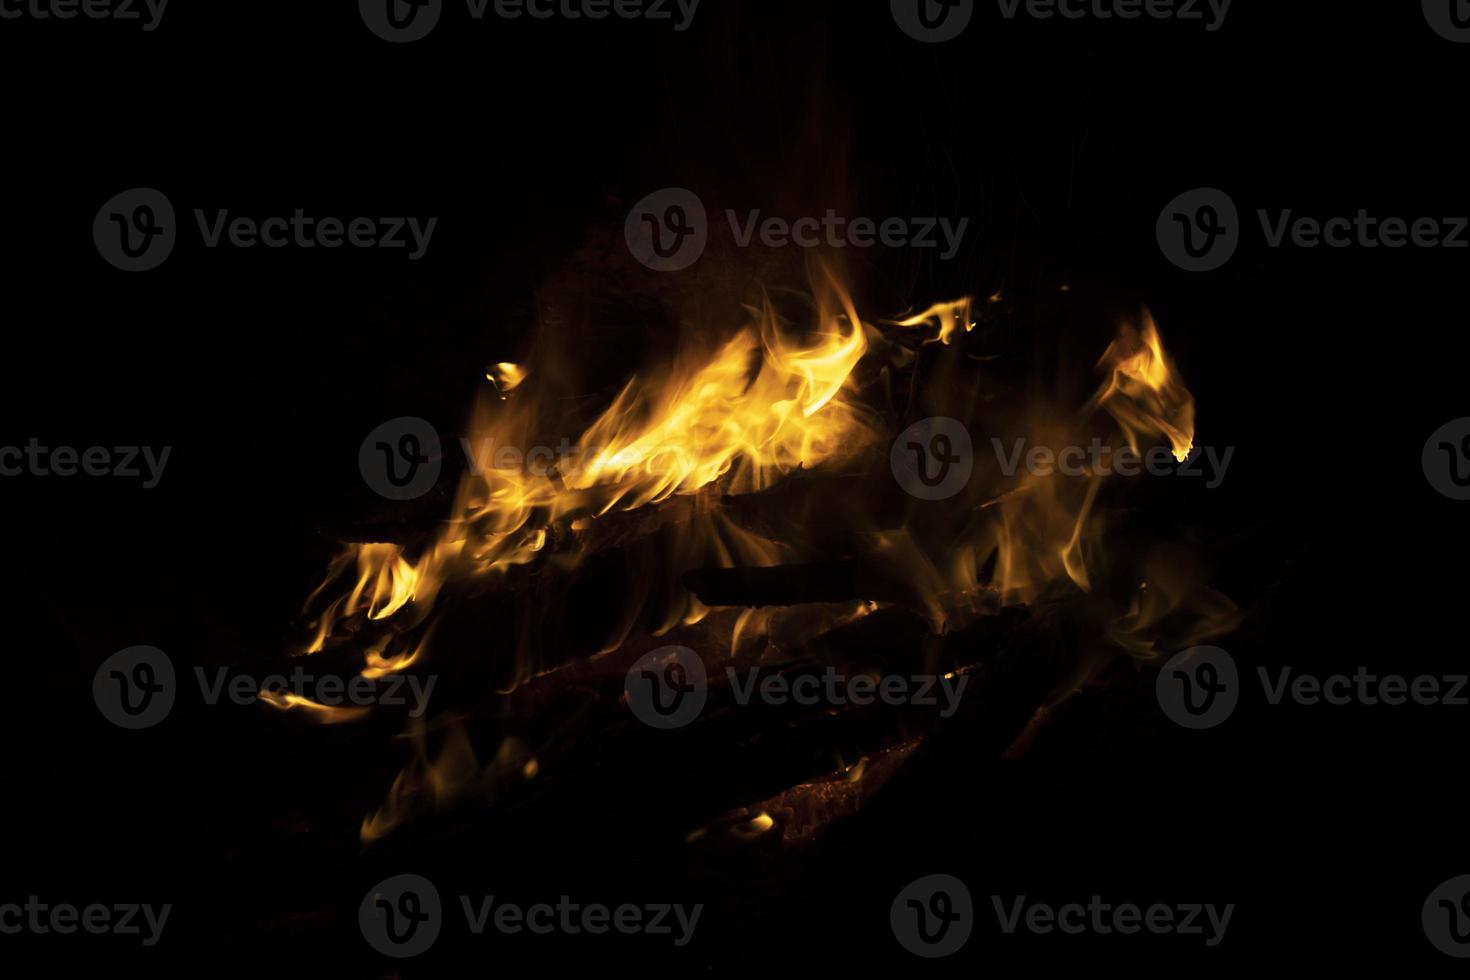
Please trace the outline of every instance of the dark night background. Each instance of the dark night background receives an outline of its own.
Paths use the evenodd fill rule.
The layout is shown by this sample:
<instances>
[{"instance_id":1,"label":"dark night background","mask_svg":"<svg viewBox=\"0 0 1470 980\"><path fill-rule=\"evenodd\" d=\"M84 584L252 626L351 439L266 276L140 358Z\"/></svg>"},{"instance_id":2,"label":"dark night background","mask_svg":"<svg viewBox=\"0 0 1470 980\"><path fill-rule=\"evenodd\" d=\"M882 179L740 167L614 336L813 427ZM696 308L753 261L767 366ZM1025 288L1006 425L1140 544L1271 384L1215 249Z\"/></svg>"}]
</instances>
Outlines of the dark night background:
<instances>
[{"instance_id":1,"label":"dark night background","mask_svg":"<svg viewBox=\"0 0 1470 980\"><path fill-rule=\"evenodd\" d=\"M1221 31L1176 22L1004 22L987 3L960 40L928 47L903 36L883 2L704 2L687 33L665 24L469 21L454 3L430 39L396 47L369 35L351 2L282 5L175 0L155 33L120 23L0 21L5 146L3 445L171 445L174 452L158 489L103 478L3 480L5 743L0 900L173 902L164 942L150 951L125 938L0 937L0 957L85 958L174 972L416 976L614 962L660 975L882 970L928 975L1079 964L1205 970L1275 963L1454 968L1422 935L1419 906L1436 884L1470 870L1461 805L1465 708L1268 707L1250 693L1228 726L1189 734L1154 710L1151 673L1070 702L1065 720L1020 763L951 752L955 781L884 799L821 847L778 869L754 859L685 863L674 817L627 800L453 830L414 850L368 855L304 830L308 814L373 807L391 773L337 763L351 738L247 710L183 702L159 728L127 734L103 722L90 698L92 672L114 650L140 643L164 648L182 668L274 658L332 546L323 533L374 508L356 468L358 442L383 419L416 414L458 432L489 362L521 357L547 288L572 280L592 294L648 296L659 276L626 260L602 278L567 272L619 243L627 207L653 189L685 185L711 210L970 217L963 250L952 260L878 248L848 259L859 311L871 320L963 293L1003 292L1012 352L1045 350L1044 324L1084 324L1092 351L1118 311L1147 303L1199 405L1199 444L1238 447L1224 486L1148 488L1228 548L1214 582L1254 615L1228 647L1243 668L1462 672L1464 508L1430 489L1419 466L1424 439L1464 410L1464 250L1265 249L1254 209L1412 217L1466 214L1460 104L1470 53L1430 32L1417 4L1315 5L1236 0ZM711 903L693 946L672 951L664 941L483 937L395 965L368 952L354 925L357 897L382 876L423 868L445 892ZM135 185L162 189L187 223L194 207L242 213L440 217L427 257L409 263L402 252L203 249L191 226L161 269L129 276L99 258L89 228L103 201ZM1225 944L1208 950L1198 938L1001 936L988 909L991 893L1042 899L1237 903ZM1249 226L1239 253L1220 271L1192 276L1166 263L1154 240L1154 217L1174 195L1201 185L1229 191ZM977 934L950 960L914 959L888 933L888 901L915 876L956 873L979 904ZM564 339L568 347L605 353L603 386L657 350L626 304Z\"/></svg>"}]
</instances>

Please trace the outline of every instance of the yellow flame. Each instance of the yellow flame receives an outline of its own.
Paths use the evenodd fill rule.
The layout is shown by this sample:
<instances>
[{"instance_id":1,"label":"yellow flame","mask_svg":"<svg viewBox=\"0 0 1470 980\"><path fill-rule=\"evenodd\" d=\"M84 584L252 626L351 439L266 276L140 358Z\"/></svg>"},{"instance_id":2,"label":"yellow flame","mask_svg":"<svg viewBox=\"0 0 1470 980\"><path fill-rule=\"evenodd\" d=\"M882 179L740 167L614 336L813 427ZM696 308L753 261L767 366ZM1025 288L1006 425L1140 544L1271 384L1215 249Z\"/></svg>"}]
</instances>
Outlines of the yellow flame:
<instances>
[{"instance_id":1,"label":"yellow flame","mask_svg":"<svg viewBox=\"0 0 1470 980\"><path fill-rule=\"evenodd\" d=\"M447 567L457 556L461 542L440 541L414 564L405 557L402 546L389 543L364 543L349 545L333 559L323 581L307 600L306 609L312 609L330 585L351 577L353 584L349 591L332 601L318 616L313 625L313 635L303 651L309 654L323 650L339 621L359 614L371 621L385 621L418 604L427 609L444 580Z\"/></svg>"},{"instance_id":2,"label":"yellow flame","mask_svg":"<svg viewBox=\"0 0 1470 980\"><path fill-rule=\"evenodd\" d=\"M868 346L855 312L829 318L816 329L816 344L801 345L782 335L776 315L768 302L760 311L757 325L740 331L704 368L651 394L631 381L608 411L585 432L579 444L596 449L565 477L568 486L581 490L611 486L600 512L657 503L676 493L690 493L730 474L733 493L769 486L773 476L818 464L852 448L844 439L859 428L850 407L832 403Z\"/></svg>"},{"instance_id":3,"label":"yellow flame","mask_svg":"<svg viewBox=\"0 0 1470 980\"><path fill-rule=\"evenodd\" d=\"M496 388L503 396L519 388L526 379L528 372L524 366L509 362L500 362L491 366L486 372L486 378L495 384Z\"/></svg>"},{"instance_id":4,"label":"yellow flame","mask_svg":"<svg viewBox=\"0 0 1470 980\"><path fill-rule=\"evenodd\" d=\"M419 809L439 806L458 795L479 773L479 764L463 724L458 720L452 720L443 734L436 754L430 759L429 734L422 719L414 719L409 735L414 751L414 758L397 776L383 805L364 819L360 829L360 838L365 844L380 839Z\"/></svg>"},{"instance_id":5,"label":"yellow flame","mask_svg":"<svg viewBox=\"0 0 1470 980\"><path fill-rule=\"evenodd\" d=\"M295 693L275 690L261 690L257 696L260 701L282 710L302 709L304 713L314 721L324 724L350 723L364 719L370 714L371 709L365 706L329 706Z\"/></svg>"},{"instance_id":6,"label":"yellow flame","mask_svg":"<svg viewBox=\"0 0 1470 980\"><path fill-rule=\"evenodd\" d=\"M413 649L389 656L384 655L383 648L386 644L386 639L378 646L368 649L365 654L366 665L359 673L364 679L375 680L401 671L419 661L428 640L427 634Z\"/></svg>"},{"instance_id":7,"label":"yellow flame","mask_svg":"<svg viewBox=\"0 0 1470 980\"><path fill-rule=\"evenodd\" d=\"M377 679L421 663L428 655L435 600L447 581L480 579L546 557L565 569L574 565L616 513L662 504L656 514L678 524L669 567L754 567L803 561L800 542L764 538L708 503L707 487L738 495L762 490L801 470L848 460L885 440L886 426L854 396L854 375L877 333L863 323L843 286L824 268L815 285L810 322L797 326L781 315L768 295L749 309L749 321L712 347L685 351L666 367L631 378L562 454L532 465L473 467L460 484L453 509L430 544L412 551L388 542L353 544L336 557L306 606L317 612L307 652L368 635L362 677ZM954 618L1033 599L1057 582L1091 591L1101 550L1101 518L1094 513L1104 477L1023 474L1002 484L966 488L964 526L938 534L923 526L857 527L865 554L902 571L915 607L941 632ZM1110 414L1135 452L1159 437L1183 460L1194 439L1194 402L1168 357L1151 315L1125 326L1099 362L1107 377L1086 407ZM422 719L410 734L415 750L384 802L361 826L364 842L377 839L422 808L486 784L487 772L536 779L541 763L507 739L495 760L482 770L461 724L436 729L435 752ZM558 423L553 393L527 384L528 368L503 361L486 371L499 397L483 401L469 433L471 445L528 447L544 443L544 427ZM1181 609L1203 609L1214 631L1232 620L1227 601L1194 588L1163 566L1150 570L1150 588L1109 631L1115 644L1143 656L1152 650L1151 628ZM691 598L637 622L654 637L681 627L728 628L732 657L750 640L763 638L775 649L811 624L776 608L710 610ZM958 332L975 330L974 303L969 297L934 305L891 326L934 331L922 342L950 345ZM1066 446L1079 437L1059 422L1029 425L1033 445ZM834 604L818 617L826 627L872 613L875 603ZM262 698L278 707L346 720L305 698ZM742 830L758 836L774 827L770 813L760 809ZM599 652L618 649L637 618L630 613Z\"/></svg>"},{"instance_id":8,"label":"yellow flame","mask_svg":"<svg viewBox=\"0 0 1470 980\"><path fill-rule=\"evenodd\" d=\"M1102 407L1116 419L1134 453L1142 454L1144 437L1160 436L1168 440L1175 458L1184 462L1192 448L1194 433L1194 401L1164 351L1161 338L1151 314L1145 311L1141 327L1124 325L1118 338L1108 347L1099 363L1109 371L1109 376L1088 407Z\"/></svg>"},{"instance_id":9,"label":"yellow flame","mask_svg":"<svg viewBox=\"0 0 1470 980\"><path fill-rule=\"evenodd\" d=\"M938 329L938 336L925 341L927 343L938 342L946 345L950 344L953 334L962 327L967 332L972 331L977 324L972 318L973 301L969 296L957 300L937 303L921 312L902 320L890 321L891 325L907 328L922 327L934 327ZM1002 295L998 292L989 298L991 303L999 302Z\"/></svg>"}]
</instances>

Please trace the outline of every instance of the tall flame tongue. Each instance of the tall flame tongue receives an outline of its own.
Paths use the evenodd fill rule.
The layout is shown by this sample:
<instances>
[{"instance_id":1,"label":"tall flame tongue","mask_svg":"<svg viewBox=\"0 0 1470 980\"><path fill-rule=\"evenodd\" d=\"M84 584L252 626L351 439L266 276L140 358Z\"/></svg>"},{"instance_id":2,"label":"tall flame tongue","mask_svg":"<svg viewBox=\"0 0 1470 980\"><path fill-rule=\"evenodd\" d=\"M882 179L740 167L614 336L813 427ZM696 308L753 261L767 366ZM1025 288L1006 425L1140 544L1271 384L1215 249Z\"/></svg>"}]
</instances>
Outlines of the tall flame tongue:
<instances>
[{"instance_id":1,"label":"tall flame tongue","mask_svg":"<svg viewBox=\"0 0 1470 980\"><path fill-rule=\"evenodd\" d=\"M1103 407L1117 421L1134 453L1142 453L1143 439L1156 436L1167 439L1176 459L1182 462L1189 456L1194 436L1194 401L1164 351L1159 333L1151 315L1145 311L1141 327L1124 326L1121 336L1108 347L1098 365L1110 370L1110 378L1089 403L1089 407Z\"/></svg>"},{"instance_id":2,"label":"tall flame tongue","mask_svg":"<svg viewBox=\"0 0 1470 980\"><path fill-rule=\"evenodd\" d=\"M855 448L852 439L867 436L853 405L837 396L868 348L863 328L849 300L831 284L825 295L838 305L821 304L813 344L806 346L789 338L768 297L755 313L755 323L741 330L706 365L684 377L675 376L654 392L632 380L579 441L583 454L564 477L568 487L602 497L599 514L616 507L633 508L659 502L676 493L691 493L728 475L727 490L736 494L761 489L789 471L815 466Z\"/></svg>"}]
</instances>

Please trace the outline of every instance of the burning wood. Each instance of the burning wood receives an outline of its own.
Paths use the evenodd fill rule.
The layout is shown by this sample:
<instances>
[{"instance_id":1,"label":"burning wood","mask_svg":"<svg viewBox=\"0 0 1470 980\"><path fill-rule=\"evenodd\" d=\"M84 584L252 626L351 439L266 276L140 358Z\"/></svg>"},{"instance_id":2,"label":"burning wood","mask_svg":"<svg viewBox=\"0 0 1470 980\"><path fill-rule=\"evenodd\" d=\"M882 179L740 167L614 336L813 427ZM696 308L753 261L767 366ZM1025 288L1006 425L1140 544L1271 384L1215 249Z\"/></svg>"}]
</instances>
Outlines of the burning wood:
<instances>
[{"instance_id":1,"label":"burning wood","mask_svg":"<svg viewBox=\"0 0 1470 980\"><path fill-rule=\"evenodd\" d=\"M363 825L364 840L378 839L403 820L467 794L484 797L505 781L575 763L534 720L508 724L530 702L558 717L580 698L611 705L605 688L640 650L658 642L687 642L712 661L853 667L863 656L839 653L852 630L882 630L876 646L924 650L931 639L992 629L1002 611L1061 595L1086 596L1096 635L1120 652L1151 656L1153 629L1166 620L1203 635L1229 628L1234 607L1187 576L1119 557L1110 568L1102 473L1075 478L1009 472L974 458L971 478L947 500L928 503L904 495L882 467L890 433L921 412L957 414L982 431L1005 420L987 417L965 345L976 324L970 299L942 303L879 328L863 322L834 272L824 266L815 278L810 328L799 329L766 297L749 309L750 321L720 343L694 347L660 371L630 380L552 468L476 467L464 475L448 518L434 535L348 544L307 603L310 630L301 652L355 651L368 678L422 667L427 660L452 678L460 713L414 723L414 759L396 781L387 803ZM1075 437L1101 409L1135 450L1160 437L1180 459L1193 442L1194 405L1148 316L1104 352L1105 382L1072 422L1056 421L1049 406L1027 407L1027 431L1044 444ZM538 389L538 359L525 366L502 362L486 372L493 388L475 416L469 441L488 445L548 445L544 435L567 422L565 403ZM812 808L839 813L867 796L810 771L805 782L757 807L733 810L753 835L767 810L801 811L794 836L825 822ZM1064 674L1019 692L1019 713L995 751L1014 739ZM481 767L466 729L488 699L495 762ZM978 660L952 652L929 668L966 673ZM604 732L627 726L621 715L604 717ZM722 688L716 683L711 719L719 716ZM920 467L930 447L914 443Z\"/></svg>"}]
</instances>

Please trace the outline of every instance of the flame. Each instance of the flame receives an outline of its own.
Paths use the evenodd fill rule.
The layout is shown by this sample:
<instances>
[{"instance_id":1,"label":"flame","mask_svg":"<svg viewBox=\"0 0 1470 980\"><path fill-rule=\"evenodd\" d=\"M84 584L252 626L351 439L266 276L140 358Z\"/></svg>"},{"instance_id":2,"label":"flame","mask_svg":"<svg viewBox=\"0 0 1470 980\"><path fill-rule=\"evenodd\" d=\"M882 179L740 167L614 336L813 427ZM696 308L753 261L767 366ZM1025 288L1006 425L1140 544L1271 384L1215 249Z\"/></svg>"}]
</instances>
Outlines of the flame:
<instances>
[{"instance_id":1,"label":"flame","mask_svg":"<svg viewBox=\"0 0 1470 980\"><path fill-rule=\"evenodd\" d=\"M1141 455L1143 439L1152 436L1161 436L1169 441L1176 460L1183 462L1192 450L1194 433L1194 401L1164 351L1160 335L1151 315L1145 310L1141 327L1124 324L1119 337L1107 349L1098 365L1109 370L1109 378L1089 403L1089 407L1102 407L1112 415L1122 429L1131 449Z\"/></svg>"},{"instance_id":2,"label":"flame","mask_svg":"<svg viewBox=\"0 0 1470 980\"><path fill-rule=\"evenodd\" d=\"M369 680L375 680L404 670L419 661L425 650L430 636L426 635L414 648L390 655L386 655L384 649L388 641L387 637L376 646L368 649L365 653L366 666L360 671L360 676Z\"/></svg>"},{"instance_id":3,"label":"flame","mask_svg":"<svg viewBox=\"0 0 1470 980\"><path fill-rule=\"evenodd\" d=\"M506 395L515 390L525 381L528 373L525 367L511 362L500 362L490 367L486 372L486 378L493 383L502 396Z\"/></svg>"},{"instance_id":4,"label":"flame","mask_svg":"<svg viewBox=\"0 0 1470 980\"><path fill-rule=\"evenodd\" d=\"M749 492L767 487L784 475L848 456L877 438L878 427L843 391L868 347L864 327L845 292L830 277L818 295L816 325L798 337L766 297L748 324L701 362L677 364L661 377L631 379L602 414L585 429L570 453L539 472L530 468L484 467L466 477L460 488L456 511L433 546L415 563L393 544L357 544L340 554L308 604L309 609L329 585L356 568L355 586L320 614L307 654L323 650L340 620L363 612L370 621L386 620L412 607L418 621L445 580L456 575L481 575L532 562L547 545L551 527L585 533L599 517L690 495L719 481L729 493ZM534 404L483 414L470 441L472 445L515 446L536 442L530 433L538 415Z\"/></svg>"},{"instance_id":5,"label":"flame","mask_svg":"<svg viewBox=\"0 0 1470 980\"><path fill-rule=\"evenodd\" d=\"M860 320L844 295L841 310L823 310L811 345L789 339L768 298L756 313L756 323L740 331L708 363L685 379L674 379L653 394L635 380L623 389L610 408L584 433L579 445L593 448L565 478L568 487L580 490L610 487L598 513L656 503L676 493L691 493L729 475L730 492L747 492L769 486L777 476L817 465L852 448L847 438L861 433L853 407L846 402L834 401L868 347Z\"/></svg>"},{"instance_id":6,"label":"flame","mask_svg":"<svg viewBox=\"0 0 1470 980\"><path fill-rule=\"evenodd\" d=\"M848 458L882 438L879 424L851 394L853 373L868 351L867 333L848 294L824 267L814 296L815 324L800 332L778 314L768 296L749 311L751 321L705 357L686 356L662 372L631 378L563 456L545 468L481 466L461 483L454 513L433 544L412 560L398 544L374 543L350 545L333 563L308 608L338 579L353 585L318 616L306 653L323 650L344 620L357 617L405 631L424 621L445 581L478 578L537 560L554 535L575 542L611 513L661 505L718 483L724 493L741 494L764 489L795 472ZM1078 481L1025 475L1019 485L980 502L977 522L957 541L919 541L902 530L875 533L870 546L911 571L916 597L937 629L978 590L992 592L1004 603L1026 602L1059 578L1091 590L1087 553L1097 550L1099 530L1091 520L1101 478ZM1099 362L1109 375L1085 408L1111 414L1136 453L1152 435L1166 438L1176 458L1185 459L1193 444L1194 402L1168 357L1153 318L1145 312L1141 326L1124 325ZM779 564L792 558L791 548L753 535L718 516L704 513L698 539L704 564L743 565ZM480 410L471 444L522 445L532 442L544 409L532 401L497 401L494 411ZM938 328L937 342L948 343L958 328L973 329L972 300L961 297L891 323L902 330L927 324ZM365 677L407 668L424 655L422 639L411 652L369 654ZM731 622L731 648L764 630L770 618L747 609ZM701 621L709 612L692 600L669 612L654 634ZM518 386L529 371L503 362L494 373ZM1055 429L1035 442L1061 446L1078 437ZM577 561L575 545L562 557ZM603 650L616 649L621 632ZM728 550L738 540L743 556Z\"/></svg>"},{"instance_id":7,"label":"flame","mask_svg":"<svg viewBox=\"0 0 1470 980\"><path fill-rule=\"evenodd\" d=\"M1013 485L991 485L993 496L980 504L976 522L960 540L964 546L952 549L950 569L942 573L951 595L988 587L1003 604L1031 602L1054 582L1069 581L1084 592L1092 591L1095 577L1089 565L1103 558L1102 527L1094 508L1107 478L1097 473L1072 478L1055 473L1040 475L1022 471ZM1194 400L1166 352L1153 317L1145 311L1140 326L1124 323L1098 363L1108 372L1105 381L1084 407L1082 417L1069 423L1042 421L1023 426L1029 445L1057 448L1086 442L1078 423L1100 408L1114 419L1131 449L1140 456L1148 447L1145 440L1164 437L1177 460L1186 459L1194 439ZM1152 621L1143 626L1131 621L1115 631L1114 641L1132 652L1146 651L1148 641L1138 641L1134 631L1147 633ZM955 610L943 608L930 612L941 627ZM1213 620L1221 617L1195 605L1194 610Z\"/></svg>"},{"instance_id":8,"label":"flame","mask_svg":"<svg viewBox=\"0 0 1470 980\"><path fill-rule=\"evenodd\" d=\"M664 365L629 378L589 422L564 423L572 399L557 398L557 371L502 362L486 371L495 391L478 405L466 440L471 447L551 447L557 425L581 434L554 452L499 466L488 452L462 478L450 513L426 544L356 543L343 548L306 604L312 633L302 652L316 653L342 642L363 649L362 677L375 679L422 665L430 656L439 595L482 595L517 567L538 563L524 601L533 605L556 577L541 570L569 571L604 546L626 546L630 519L643 535L668 527L654 562L668 579L653 585L630 573L618 621L592 643L594 657L620 649L635 629L650 637L685 629L714 635L732 659L763 639L769 650L798 649L807 638L874 612L878 602L834 603L820 609L708 608L695 599L677 577L686 569L777 567L812 559L794 514L791 531L764 532L745 526L718 506L721 495L754 495L813 468L847 465L891 440L893 427L870 406L862 383L918 361L860 319L851 297L828 267L821 267L814 281L808 320L795 324L763 293L740 325L713 344L686 347ZM926 617L935 632L1006 605L1031 602L1053 587L1093 591L1105 560L1103 474L1002 476L977 465L977 475L954 507L955 522L852 527L861 554L898 572L909 597L903 603ZM1080 426L1100 409L1113 419L1134 452L1161 438L1182 461L1194 440L1194 401L1166 352L1153 318L1145 312L1139 325L1125 325L1099 361L1107 376L1080 416L1037 413L1025 423L1033 444L1059 446L1081 442ZM508 774L530 781L547 765L507 738L494 761L482 768L459 721L428 725L416 718L408 735L414 750L381 808L363 821L361 839L375 841L407 818ZM1199 632L1210 636L1232 624L1229 601L1196 587L1191 573L1164 562L1146 570L1147 584L1108 628L1116 648L1151 657L1160 628L1193 616L1208 623ZM554 669L527 652L544 612L576 612L552 605L530 610L516 635L486 638L514 664L501 695ZM900 331L931 329L923 343L950 346L957 332L976 328L969 297L940 303L888 325ZM1003 420L983 418L986 402L963 390L953 400L981 446ZM741 834L771 830L775 806L743 812ZM322 715L322 705L287 697L269 703ZM834 783L814 795L844 802L849 796ZM960 351L935 350L933 360L966 363ZM866 358L893 360L860 372Z\"/></svg>"},{"instance_id":9,"label":"flame","mask_svg":"<svg viewBox=\"0 0 1470 980\"><path fill-rule=\"evenodd\" d=\"M346 546L331 562L325 578L308 599L306 609L313 608L330 586L355 574L351 589L328 605L313 623L313 635L303 652L310 654L324 649L338 623L345 619L360 615L373 622L387 621L418 602L431 603L444 579L443 570L458 549L453 542L445 542L430 549L417 564L407 560L402 546L389 543L364 543Z\"/></svg>"},{"instance_id":10,"label":"flame","mask_svg":"<svg viewBox=\"0 0 1470 980\"><path fill-rule=\"evenodd\" d=\"M962 327L968 334L977 324L972 318L972 300L969 296L957 300L937 303L923 311L903 320L889 321L891 325L904 328L933 327L938 328L938 335L925 341L929 343L938 342L945 345L950 344L953 334ZM1002 296L998 292L989 298L991 303L999 302Z\"/></svg>"},{"instance_id":11,"label":"flame","mask_svg":"<svg viewBox=\"0 0 1470 980\"><path fill-rule=\"evenodd\" d=\"M364 719L369 715L371 709L365 706L328 706L301 695L286 691L262 690L257 695L259 700L281 710L302 709L312 720L322 724L334 724L356 722Z\"/></svg>"},{"instance_id":12,"label":"flame","mask_svg":"<svg viewBox=\"0 0 1470 980\"><path fill-rule=\"evenodd\" d=\"M474 779L480 768L475 753L461 719L451 719L440 737L437 753L430 759L431 734L422 719L413 719L409 735L414 757L396 778L383 805L364 819L360 829L360 838L365 844L380 839L416 811L441 806L458 796Z\"/></svg>"}]
</instances>

